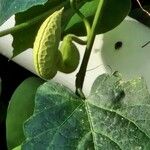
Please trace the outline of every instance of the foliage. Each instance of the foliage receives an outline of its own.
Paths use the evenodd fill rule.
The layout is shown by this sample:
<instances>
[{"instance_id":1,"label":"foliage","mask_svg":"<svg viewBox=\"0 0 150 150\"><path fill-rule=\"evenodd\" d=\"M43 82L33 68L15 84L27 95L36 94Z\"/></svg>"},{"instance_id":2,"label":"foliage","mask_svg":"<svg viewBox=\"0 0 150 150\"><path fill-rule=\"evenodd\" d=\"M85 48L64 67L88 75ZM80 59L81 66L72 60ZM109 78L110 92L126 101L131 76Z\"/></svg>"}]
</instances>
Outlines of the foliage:
<instances>
[{"instance_id":1,"label":"foliage","mask_svg":"<svg viewBox=\"0 0 150 150\"><path fill-rule=\"evenodd\" d=\"M11 149L22 143L25 138L23 132L23 127L22 129L23 123L24 121L32 115L34 107L34 99L37 87L41 85L43 82L43 80L39 78L35 77L30 77L23 81L17 88L13 94L10 100L9 106L7 111L6 124L6 134L8 149Z\"/></svg>"},{"instance_id":2,"label":"foliage","mask_svg":"<svg viewBox=\"0 0 150 150\"><path fill-rule=\"evenodd\" d=\"M31 20L40 15L46 13L44 16L35 23L33 25L29 25L28 27L23 30L19 30L16 32L12 34L14 39L12 44L14 48L13 55L14 57L19 54L23 51L24 51L29 48L32 48L33 46L34 41L39 28L44 20L55 11L59 8L61 7L65 7L67 10L67 11L64 16L62 20L63 21L62 24L65 24L66 20L67 20L72 16L73 12L70 8L69 6L69 2L65 1L57 0L52 0L57 2L53 2L49 1L44 5L40 5L33 7L26 11L21 13L17 13L15 17L16 23L16 25L18 25L27 21ZM82 2L84 0L80 1Z\"/></svg>"},{"instance_id":3,"label":"foliage","mask_svg":"<svg viewBox=\"0 0 150 150\"><path fill-rule=\"evenodd\" d=\"M62 149L66 150L75 149L85 150L87 149L116 150L143 149L148 150L150 146L150 132L149 128L150 118L150 95L145 84L144 80L140 78L130 81L126 82L122 81L119 76L113 75L103 74L97 78L95 82L92 87L90 96L84 101L67 88L57 83L50 81L45 83L38 88L35 99L35 107L34 114L24 123L24 128L26 139L22 146L22 149L27 150Z\"/></svg>"},{"instance_id":4,"label":"foliage","mask_svg":"<svg viewBox=\"0 0 150 150\"><path fill-rule=\"evenodd\" d=\"M0 18L0 25L6 21L6 20L14 14L16 14L16 13L24 11L36 5L38 5L43 4L47 2L47 0L18 0L20 1L16 0L1 0L0 3L0 12L2 12L4 13L1 13Z\"/></svg>"},{"instance_id":5,"label":"foliage","mask_svg":"<svg viewBox=\"0 0 150 150\"><path fill-rule=\"evenodd\" d=\"M96 30L96 34L104 33L110 30L111 30L121 23L125 17L126 17L130 10L131 5L131 1L129 0L122 1L118 0L110 0L105 2L104 7L101 13L102 14L102 18L99 20L99 24L102 22L101 24L102 25L98 25L98 29ZM86 35L86 33L82 31L84 31L84 25L80 17L76 14L70 19L70 20L65 29L65 33L77 33L77 35ZM94 0L88 3L87 3L80 9L83 14L88 18L91 23L92 21L97 8L99 1L100 0ZM80 31L79 29L80 27Z\"/></svg>"},{"instance_id":6,"label":"foliage","mask_svg":"<svg viewBox=\"0 0 150 150\"><path fill-rule=\"evenodd\" d=\"M34 24L31 20L27 27L22 30L19 30L12 34L14 38L13 45L14 48L13 57L19 54L28 48L32 48L33 47L33 43L38 29L43 21L51 14L59 8L61 7L65 7L64 14L62 21L62 32L64 29L63 35L69 33L75 33L78 35L85 35L84 28L82 21L77 15L71 16L75 13L74 12L70 7L70 5L69 0L62 1L60 0L50 0L44 5L39 5L41 1L36 1L36 6L30 8L30 9L26 11L21 7L25 5L23 4L17 3L18 7L20 11L16 11L18 12L22 12L16 14L16 25L20 24L35 18L35 17L40 15L46 13L46 14L37 19L34 20ZM128 15L130 8L131 4L130 0L121 1L119 0L111 0L107 2L106 3L102 12L102 18L101 22L104 22L98 28L96 32L98 35L98 33L102 33L110 30L114 28ZM82 0L80 1L76 1L78 2L78 6L82 6L80 10L91 23L92 21L96 11L99 0L95 0L89 1ZM12 3L6 3L7 8L11 7ZM1 15L4 19L6 13L5 13Z\"/></svg>"},{"instance_id":7,"label":"foliage","mask_svg":"<svg viewBox=\"0 0 150 150\"><path fill-rule=\"evenodd\" d=\"M82 88L88 62L96 34L99 34L107 32L118 26L129 13L131 6L131 0L122 1L118 0L66 0L0 0L0 12L6 12L1 14L0 19L0 25L4 23L10 16L15 14L16 26L10 29L0 32L0 37L11 33L14 39L12 44L14 48L13 57L16 56L28 48L32 48L37 37L37 48L47 46L46 50L35 53L35 58L40 58L44 64L44 73L56 71L57 63L54 67L56 60L55 54L53 58L54 50L59 53L59 41L65 37L70 36L69 40L66 40L61 48L63 48L61 55L65 60L64 65L60 59L59 64L63 69L71 66L71 70L62 72L69 73L75 70L80 60L78 49L72 46L74 41L86 46L85 54L76 78L76 94L66 87L53 81L47 81L43 84L44 81L39 78L29 78L20 85L13 94L9 104L6 121L7 139L8 149L21 150L46 150L57 149L72 150L76 149L81 150L107 150L133 150L140 149L149 150L150 144L150 111L150 96L143 78L138 78L131 81L123 81L119 74L114 73L110 75L104 74L97 78L93 85L89 96L85 98ZM57 10L59 10L63 7L64 9L58 32L59 38L54 36L54 27L52 22L49 30L46 19ZM78 35L86 35L86 41L79 39ZM72 47L76 52L76 58L73 54ZM38 30L43 22L42 30ZM53 22L57 30L57 22ZM46 35L46 40L42 41L44 35ZM53 45L49 43L54 43L53 48L48 49ZM36 66L39 66L39 62L37 62ZM135 16L134 12L130 14ZM40 32L40 38L37 36ZM48 63L45 65L46 59Z\"/></svg>"}]
</instances>

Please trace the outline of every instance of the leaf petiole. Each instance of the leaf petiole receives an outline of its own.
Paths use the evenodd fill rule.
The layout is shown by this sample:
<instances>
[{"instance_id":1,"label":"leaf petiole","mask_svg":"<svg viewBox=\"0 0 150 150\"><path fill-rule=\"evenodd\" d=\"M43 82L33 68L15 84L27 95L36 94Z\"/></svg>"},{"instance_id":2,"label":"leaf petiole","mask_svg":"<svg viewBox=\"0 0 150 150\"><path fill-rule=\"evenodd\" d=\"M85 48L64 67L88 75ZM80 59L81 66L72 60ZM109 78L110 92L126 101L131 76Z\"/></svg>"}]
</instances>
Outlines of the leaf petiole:
<instances>
[{"instance_id":1,"label":"leaf petiole","mask_svg":"<svg viewBox=\"0 0 150 150\"><path fill-rule=\"evenodd\" d=\"M71 7L78 15L82 20L83 21L86 28L87 35L87 39L89 37L91 29L91 27L89 22L83 14L76 8L76 3L75 5L76 0L70 0L70 3Z\"/></svg>"}]
</instances>

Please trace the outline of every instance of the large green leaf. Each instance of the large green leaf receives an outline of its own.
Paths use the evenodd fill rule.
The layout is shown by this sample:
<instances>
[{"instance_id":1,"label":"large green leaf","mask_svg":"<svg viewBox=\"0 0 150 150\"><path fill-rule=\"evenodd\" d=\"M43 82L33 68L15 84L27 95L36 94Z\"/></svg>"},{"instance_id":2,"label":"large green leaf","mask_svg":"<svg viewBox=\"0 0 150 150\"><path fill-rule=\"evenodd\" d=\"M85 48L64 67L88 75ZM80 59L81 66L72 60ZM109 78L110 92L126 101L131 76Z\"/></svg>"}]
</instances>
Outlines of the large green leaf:
<instances>
[{"instance_id":1,"label":"large green leaf","mask_svg":"<svg viewBox=\"0 0 150 150\"><path fill-rule=\"evenodd\" d=\"M78 139L85 141L87 137L88 142L89 140L89 136L91 139L91 136L89 132L90 130L86 112L83 101L77 97L74 93L67 88L63 86L56 83L51 82L47 82L42 86L38 89L36 96L35 105L35 110L33 116L26 122L24 126L25 134L27 138L26 142L23 145L23 149L29 150L33 149L38 150L53 149L57 144L57 149L63 149L67 150L73 149L77 146L74 145L82 146L82 142L78 143ZM91 143L87 143L87 145L91 145ZM60 140L58 139L61 138Z\"/></svg>"},{"instance_id":2,"label":"large green leaf","mask_svg":"<svg viewBox=\"0 0 150 150\"><path fill-rule=\"evenodd\" d=\"M1 0L0 3L0 25L4 23L8 18L17 13L20 12L24 11L32 7L33 6L43 4L47 2L49 0Z\"/></svg>"},{"instance_id":3,"label":"large green leaf","mask_svg":"<svg viewBox=\"0 0 150 150\"><path fill-rule=\"evenodd\" d=\"M108 31L113 29L114 28L119 25L128 14L130 10L131 6L131 0L122 0L124 1L118 0L106 0L104 3L103 9L101 13L102 19L99 21L102 21L98 24L100 24L96 32L97 34L102 33L104 33ZM76 13L71 19L67 26L65 30L65 33L69 33L70 32L74 33L78 35L85 35L85 28L82 21L78 15ZM91 23L92 23L93 18L95 14L99 1L100 0L94 0L90 2L87 2L80 10L84 15L84 16L88 18Z\"/></svg>"},{"instance_id":4,"label":"large green leaf","mask_svg":"<svg viewBox=\"0 0 150 150\"><path fill-rule=\"evenodd\" d=\"M128 82L124 82L120 80L114 76L103 75L97 79L94 84L92 88L91 94L86 102L87 102L87 107L89 119L93 135L93 142L94 140L96 145L95 149L105 149L103 150L109 149L120 150L118 149L125 150L135 150L139 149L144 150L149 150L150 146L150 110L149 112L150 106L150 96L146 85L144 80L140 78Z\"/></svg>"},{"instance_id":5,"label":"large green leaf","mask_svg":"<svg viewBox=\"0 0 150 150\"><path fill-rule=\"evenodd\" d=\"M86 149L95 150L149 150L150 146L150 94L149 94L144 80L140 78L130 81L124 82L116 75L111 75L103 74L97 78L92 88L90 96L84 101L76 96L72 91L60 84L50 81L46 83L39 87L36 94L35 103L35 108L33 116L26 121L24 125L24 129L26 140L22 145L22 150L50 150L54 149L63 150L88 150Z\"/></svg>"}]
</instances>

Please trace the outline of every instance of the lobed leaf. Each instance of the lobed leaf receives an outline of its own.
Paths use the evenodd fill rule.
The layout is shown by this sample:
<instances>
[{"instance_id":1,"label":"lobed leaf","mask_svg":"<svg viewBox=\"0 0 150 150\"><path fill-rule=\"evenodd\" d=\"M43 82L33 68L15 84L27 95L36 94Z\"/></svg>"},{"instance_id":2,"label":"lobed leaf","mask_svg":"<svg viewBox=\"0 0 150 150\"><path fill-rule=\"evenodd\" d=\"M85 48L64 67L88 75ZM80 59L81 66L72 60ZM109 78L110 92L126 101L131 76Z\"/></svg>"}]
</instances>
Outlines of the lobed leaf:
<instances>
[{"instance_id":1,"label":"lobed leaf","mask_svg":"<svg viewBox=\"0 0 150 150\"><path fill-rule=\"evenodd\" d=\"M103 74L97 78L92 87L90 96L84 101L78 97L71 91L67 88L57 83L50 81L41 86L40 87L37 92L35 100L35 108L33 116L25 122L24 127L25 134L26 140L22 145L22 149L29 150L43 150L47 149L76 150L76 149L81 150L87 149L94 150L129 150L134 149L149 150L150 144L150 99L150 95L148 91L144 80L141 78L126 82L122 81L120 77L115 75Z\"/></svg>"}]
</instances>

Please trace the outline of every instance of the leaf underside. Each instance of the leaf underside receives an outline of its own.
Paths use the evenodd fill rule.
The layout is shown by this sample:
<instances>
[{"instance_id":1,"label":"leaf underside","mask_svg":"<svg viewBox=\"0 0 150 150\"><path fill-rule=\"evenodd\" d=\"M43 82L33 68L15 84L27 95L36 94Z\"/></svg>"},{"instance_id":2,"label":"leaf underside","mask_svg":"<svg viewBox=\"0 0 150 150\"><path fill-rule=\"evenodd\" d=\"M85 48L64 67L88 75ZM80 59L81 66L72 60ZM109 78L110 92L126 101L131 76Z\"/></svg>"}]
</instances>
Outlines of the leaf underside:
<instances>
[{"instance_id":1,"label":"leaf underside","mask_svg":"<svg viewBox=\"0 0 150 150\"><path fill-rule=\"evenodd\" d=\"M54 149L63 150L85 150L89 149L92 150L139 150L149 150L150 146L150 96L145 83L143 79L139 78L128 82L124 82L117 76L113 75L103 74L97 78L92 87L90 96L84 101L76 96L72 91L60 84L50 81L44 84L38 89L35 100L35 110L33 116L26 121L24 125L24 132L26 137L26 141L22 145L22 149L29 150L43 150L47 149L50 150Z\"/></svg>"}]
</instances>

